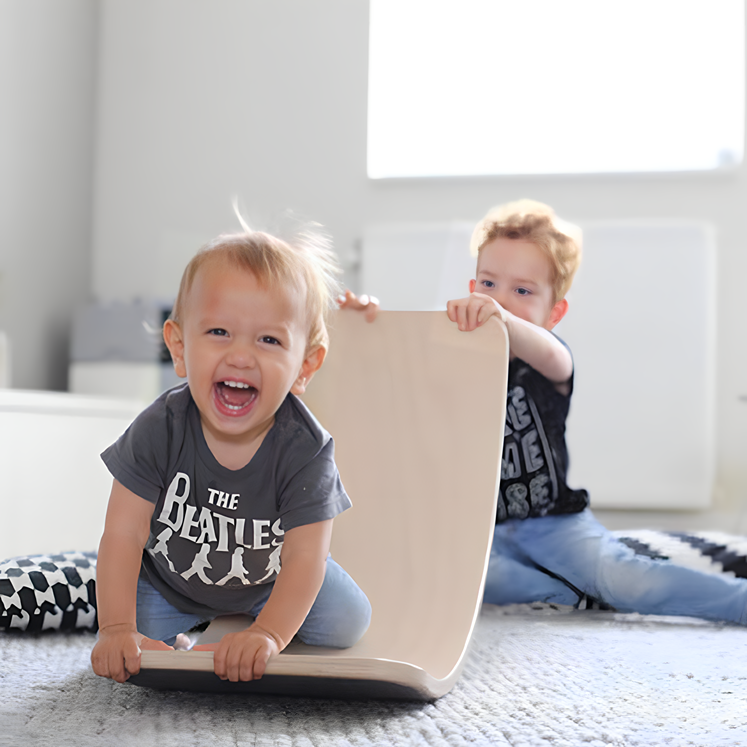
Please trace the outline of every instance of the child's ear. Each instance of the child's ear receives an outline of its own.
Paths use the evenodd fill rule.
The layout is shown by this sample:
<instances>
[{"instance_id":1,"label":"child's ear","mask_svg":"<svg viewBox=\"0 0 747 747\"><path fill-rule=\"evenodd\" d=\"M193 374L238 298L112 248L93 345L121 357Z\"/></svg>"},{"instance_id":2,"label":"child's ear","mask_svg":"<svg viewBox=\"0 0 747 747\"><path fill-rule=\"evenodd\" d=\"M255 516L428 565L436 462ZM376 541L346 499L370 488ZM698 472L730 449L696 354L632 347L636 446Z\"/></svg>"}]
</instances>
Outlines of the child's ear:
<instances>
[{"instance_id":1,"label":"child's ear","mask_svg":"<svg viewBox=\"0 0 747 747\"><path fill-rule=\"evenodd\" d=\"M472 278L469 282L469 290L470 294L474 292L475 292L476 284L476 280Z\"/></svg>"},{"instance_id":2,"label":"child's ear","mask_svg":"<svg viewBox=\"0 0 747 747\"><path fill-rule=\"evenodd\" d=\"M323 346L319 346L307 354L297 378L290 390L294 395L300 395L304 393L313 376L321 367L325 359L327 350Z\"/></svg>"},{"instance_id":3,"label":"child's ear","mask_svg":"<svg viewBox=\"0 0 747 747\"><path fill-rule=\"evenodd\" d=\"M163 331L163 337L166 345L170 352L176 373L179 377L184 378L187 376L186 367L184 361L184 343L182 331L178 324L169 318L164 324Z\"/></svg>"},{"instance_id":4,"label":"child's ear","mask_svg":"<svg viewBox=\"0 0 747 747\"><path fill-rule=\"evenodd\" d=\"M556 303L552 308L549 319L550 329L554 328L562 319L566 314L568 310L568 301L564 298Z\"/></svg>"}]
</instances>

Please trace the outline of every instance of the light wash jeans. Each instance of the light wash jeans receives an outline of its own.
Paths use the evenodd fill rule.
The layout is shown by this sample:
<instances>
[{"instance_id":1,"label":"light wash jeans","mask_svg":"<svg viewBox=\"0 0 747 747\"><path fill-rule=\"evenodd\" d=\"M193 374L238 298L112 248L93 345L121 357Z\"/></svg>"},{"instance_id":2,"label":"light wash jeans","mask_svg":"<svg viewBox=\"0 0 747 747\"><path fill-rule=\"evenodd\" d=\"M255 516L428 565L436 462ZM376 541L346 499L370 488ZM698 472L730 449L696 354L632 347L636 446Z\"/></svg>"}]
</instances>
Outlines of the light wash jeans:
<instances>
[{"instance_id":1,"label":"light wash jeans","mask_svg":"<svg viewBox=\"0 0 747 747\"><path fill-rule=\"evenodd\" d=\"M539 601L570 605L578 603L581 592L624 612L689 616L747 624L747 580L695 571L669 562L638 555L601 525L587 508L582 513L507 521L496 524L483 601L495 604L527 603Z\"/></svg>"},{"instance_id":2,"label":"light wash jeans","mask_svg":"<svg viewBox=\"0 0 747 747\"><path fill-rule=\"evenodd\" d=\"M371 614L371 607L367 597L347 573L332 558L328 556L324 581L315 601L297 635L302 642L312 645L340 648L348 648L361 638L369 626ZM137 630L147 637L173 645L177 635L186 632L197 625L225 613L218 612L206 617L182 612L169 603L148 581L140 578L137 589ZM256 617L265 605L273 588L273 584L266 584L266 595L245 613Z\"/></svg>"}]
</instances>

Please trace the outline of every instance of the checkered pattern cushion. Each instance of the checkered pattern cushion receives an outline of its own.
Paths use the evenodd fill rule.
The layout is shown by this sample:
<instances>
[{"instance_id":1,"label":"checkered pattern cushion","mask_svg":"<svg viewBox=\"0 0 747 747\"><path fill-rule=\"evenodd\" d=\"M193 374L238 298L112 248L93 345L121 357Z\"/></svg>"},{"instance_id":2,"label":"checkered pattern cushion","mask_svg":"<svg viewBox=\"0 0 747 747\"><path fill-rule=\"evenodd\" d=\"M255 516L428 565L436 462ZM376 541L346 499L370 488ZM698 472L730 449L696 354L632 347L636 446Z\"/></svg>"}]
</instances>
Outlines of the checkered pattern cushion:
<instances>
[{"instance_id":1,"label":"checkered pattern cushion","mask_svg":"<svg viewBox=\"0 0 747 747\"><path fill-rule=\"evenodd\" d=\"M0 563L0 629L33 631L50 630L97 629L95 586L96 552L75 552L50 555L39 555L15 558Z\"/></svg>"},{"instance_id":2,"label":"checkered pattern cushion","mask_svg":"<svg viewBox=\"0 0 747 747\"><path fill-rule=\"evenodd\" d=\"M619 540L630 547L637 554L671 562L696 570L714 575L723 574L731 577L747 579L747 537L732 535L716 531L681 532L654 530L613 531Z\"/></svg>"}]
</instances>

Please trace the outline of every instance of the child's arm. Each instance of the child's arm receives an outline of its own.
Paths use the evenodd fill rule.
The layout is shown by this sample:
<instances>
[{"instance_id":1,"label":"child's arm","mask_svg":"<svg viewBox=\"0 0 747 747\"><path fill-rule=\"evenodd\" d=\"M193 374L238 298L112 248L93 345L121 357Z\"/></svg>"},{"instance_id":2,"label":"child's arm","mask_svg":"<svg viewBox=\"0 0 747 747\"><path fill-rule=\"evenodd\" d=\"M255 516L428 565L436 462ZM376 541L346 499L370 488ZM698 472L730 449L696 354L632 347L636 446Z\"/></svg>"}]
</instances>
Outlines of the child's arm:
<instances>
[{"instance_id":1,"label":"child's arm","mask_svg":"<svg viewBox=\"0 0 747 747\"><path fill-rule=\"evenodd\" d=\"M304 621L315 600L324 580L327 556L329 552L333 519L289 529L285 535L281 555L281 569L274 583L274 587L265 606L251 626L244 631L225 635L215 649L214 660L214 671L222 679L233 681L244 681L261 678L265 671L267 661L286 647Z\"/></svg>"},{"instance_id":2,"label":"child's arm","mask_svg":"<svg viewBox=\"0 0 747 747\"><path fill-rule=\"evenodd\" d=\"M99 637L91 655L91 662L95 673L122 682L140 670L140 649L143 643L150 648L170 648L165 644L148 640L136 631L136 590L143 549L149 536L151 516L155 507L114 480L107 510L104 532L100 543L97 562L97 580L96 587L99 629Z\"/></svg>"},{"instance_id":3,"label":"child's arm","mask_svg":"<svg viewBox=\"0 0 747 747\"><path fill-rule=\"evenodd\" d=\"M549 380L559 386L568 382L573 372L573 363L569 351L556 337L547 330L512 314L498 304L493 298L481 293L472 293L469 297L447 302L447 313L451 321L456 322L462 331L471 331L485 323L490 317L496 315L505 323L509 338L510 354L512 358L517 357L526 362Z\"/></svg>"}]
</instances>

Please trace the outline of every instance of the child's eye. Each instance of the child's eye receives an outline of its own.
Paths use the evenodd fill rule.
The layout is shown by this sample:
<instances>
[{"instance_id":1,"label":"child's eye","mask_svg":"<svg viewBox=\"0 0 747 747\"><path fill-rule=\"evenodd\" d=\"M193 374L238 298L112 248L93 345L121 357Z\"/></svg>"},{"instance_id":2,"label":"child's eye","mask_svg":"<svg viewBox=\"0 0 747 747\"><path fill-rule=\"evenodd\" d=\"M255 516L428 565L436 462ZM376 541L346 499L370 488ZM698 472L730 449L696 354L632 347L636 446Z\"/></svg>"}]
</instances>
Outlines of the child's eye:
<instances>
[{"instance_id":1,"label":"child's eye","mask_svg":"<svg viewBox=\"0 0 747 747\"><path fill-rule=\"evenodd\" d=\"M516 289L516 293L520 295L528 295L532 292L527 289L521 287Z\"/></svg>"},{"instance_id":2,"label":"child's eye","mask_svg":"<svg viewBox=\"0 0 747 747\"><path fill-rule=\"evenodd\" d=\"M484 287L489 288L491 289L495 287L495 283L491 282L493 281L486 280L481 281L481 282Z\"/></svg>"},{"instance_id":3,"label":"child's eye","mask_svg":"<svg viewBox=\"0 0 747 747\"><path fill-rule=\"evenodd\" d=\"M264 336L260 338L261 342L268 344L275 345L279 345L281 344L279 340L278 339L271 336Z\"/></svg>"},{"instance_id":4,"label":"child's eye","mask_svg":"<svg viewBox=\"0 0 747 747\"><path fill-rule=\"evenodd\" d=\"M224 329L220 328L217 328L209 330L208 334L218 336L227 336L228 332Z\"/></svg>"}]
</instances>

